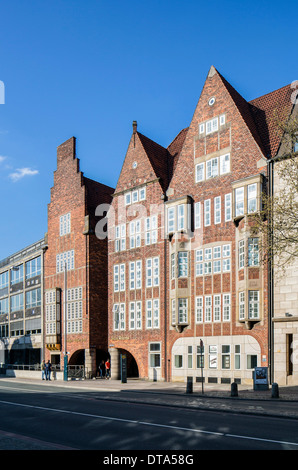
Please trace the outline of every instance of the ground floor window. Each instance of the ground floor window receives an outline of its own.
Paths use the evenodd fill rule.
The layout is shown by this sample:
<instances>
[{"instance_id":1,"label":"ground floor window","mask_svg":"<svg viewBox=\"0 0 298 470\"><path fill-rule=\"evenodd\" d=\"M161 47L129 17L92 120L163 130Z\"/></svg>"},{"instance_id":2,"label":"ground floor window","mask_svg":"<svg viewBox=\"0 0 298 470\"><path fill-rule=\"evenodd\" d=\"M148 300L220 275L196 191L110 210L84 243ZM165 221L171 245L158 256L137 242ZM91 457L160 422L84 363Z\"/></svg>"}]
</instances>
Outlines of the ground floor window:
<instances>
[{"instance_id":1,"label":"ground floor window","mask_svg":"<svg viewBox=\"0 0 298 470\"><path fill-rule=\"evenodd\" d=\"M149 365L150 367L159 368L161 365L161 343L149 343Z\"/></svg>"}]
</instances>

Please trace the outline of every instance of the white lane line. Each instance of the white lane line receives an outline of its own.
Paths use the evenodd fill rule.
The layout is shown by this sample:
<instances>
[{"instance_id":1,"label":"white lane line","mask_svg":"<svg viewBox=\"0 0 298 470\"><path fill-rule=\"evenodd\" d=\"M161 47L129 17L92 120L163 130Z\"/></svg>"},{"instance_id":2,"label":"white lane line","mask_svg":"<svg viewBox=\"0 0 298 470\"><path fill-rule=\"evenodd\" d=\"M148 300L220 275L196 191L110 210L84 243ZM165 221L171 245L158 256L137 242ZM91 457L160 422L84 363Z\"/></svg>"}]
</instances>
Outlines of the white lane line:
<instances>
[{"instance_id":1,"label":"white lane line","mask_svg":"<svg viewBox=\"0 0 298 470\"><path fill-rule=\"evenodd\" d=\"M263 438L259 438L251 436L245 436L233 434L209 431L205 431L200 429L190 428L160 424L128 419L105 416L73 411L50 408L33 405L23 404L12 402L4 401L0 400L0 403L8 405L17 406L27 408L31 408L39 410L81 416L120 422L124 422L132 424L136 424L154 427L166 428L168 429L185 431L189 432L207 434L220 436L225 437L229 437L239 439L254 440L264 442L281 444L282 445L287 445L298 446L298 442L293 442L274 440Z\"/></svg>"}]
</instances>

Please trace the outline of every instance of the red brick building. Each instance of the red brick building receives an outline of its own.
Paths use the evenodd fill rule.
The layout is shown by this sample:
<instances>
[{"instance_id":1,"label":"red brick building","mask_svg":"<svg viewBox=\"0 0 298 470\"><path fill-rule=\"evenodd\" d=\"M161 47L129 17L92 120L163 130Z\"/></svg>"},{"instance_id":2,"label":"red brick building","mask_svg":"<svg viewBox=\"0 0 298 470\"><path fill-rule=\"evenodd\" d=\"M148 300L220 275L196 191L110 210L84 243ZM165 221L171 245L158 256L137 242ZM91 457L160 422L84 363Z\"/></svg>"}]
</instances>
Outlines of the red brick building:
<instances>
[{"instance_id":1,"label":"red brick building","mask_svg":"<svg viewBox=\"0 0 298 470\"><path fill-rule=\"evenodd\" d=\"M279 106L278 92L248 102L227 82L215 68L211 66L189 127L182 131L168 148L164 148L139 133L134 122L132 135L113 199L110 218L109 259L109 346L112 359L112 376L117 377L119 353L125 352L129 359L128 373L160 380L185 380L189 376L200 382L202 365L205 380L212 383L250 382L255 366L271 366L270 321L267 267L260 263L259 238L251 232L253 215L261 208L263 191L267 190L267 159L274 156L281 138L271 121L273 110Z\"/></svg>"},{"instance_id":2,"label":"red brick building","mask_svg":"<svg viewBox=\"0 0 298 470\"><path fill-rule=\"evenodd\" d=\"M107 238L101 240L96 234L96 226L100 219L95 213L97 206L110 203L114 189L85 177L80 170L80 163L76 155L76 139L71 138L57 148L57 169L54 173L54 185L51 190L51 200L48 206L48 216L47 249L44 260L45 320L44 330L45 356L54 364L62 366L64 353L68 352L68 364L85 365L87 373L95 374L100 360L108 356L107 315Z\"/></svg>"}]
</instances>

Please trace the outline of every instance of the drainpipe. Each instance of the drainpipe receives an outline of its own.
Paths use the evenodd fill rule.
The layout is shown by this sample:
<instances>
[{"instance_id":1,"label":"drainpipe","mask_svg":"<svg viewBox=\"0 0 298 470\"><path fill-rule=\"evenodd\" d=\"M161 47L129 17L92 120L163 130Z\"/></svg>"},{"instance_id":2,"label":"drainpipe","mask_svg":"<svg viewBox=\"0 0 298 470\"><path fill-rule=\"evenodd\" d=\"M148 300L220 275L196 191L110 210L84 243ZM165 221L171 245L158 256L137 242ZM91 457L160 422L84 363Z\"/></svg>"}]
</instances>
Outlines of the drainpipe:
<instances>
[{"instance_id":1,"label":"drainpipe","mask_svg":"<svg viewBox=\"0 0 298 470\"><path fill-rule=\"evenodd\" d=\"M268 238L270 254L269 258L268 267L268 317L269 323L268 334L269 356L268 360L269 370L269 377L271 385L274 381L274 330L273 326L274 306L274 276L272 254L272 243L273 239L272 230L272 217L268 220L269 226L269 231ZM268 172L268 187L270 200L273 196L274 192L274 160L270 159L267 164Z\"/></svg>"},{"instance_id":2,"label":"drainpipe","mask_svg":"<svg viewBox=\"0 0 298 470\"><path fill-rule=\"evenodd\" d=\"M167 201L167 197L166 194L162 194L162 199L164 203L164 373L165 381L167 382L169 381L168 374L168 370L167 347L167 329L168 325L167 314L167 250L166 227L166 206L165 202Z\"/></svg>"}]
</instances>

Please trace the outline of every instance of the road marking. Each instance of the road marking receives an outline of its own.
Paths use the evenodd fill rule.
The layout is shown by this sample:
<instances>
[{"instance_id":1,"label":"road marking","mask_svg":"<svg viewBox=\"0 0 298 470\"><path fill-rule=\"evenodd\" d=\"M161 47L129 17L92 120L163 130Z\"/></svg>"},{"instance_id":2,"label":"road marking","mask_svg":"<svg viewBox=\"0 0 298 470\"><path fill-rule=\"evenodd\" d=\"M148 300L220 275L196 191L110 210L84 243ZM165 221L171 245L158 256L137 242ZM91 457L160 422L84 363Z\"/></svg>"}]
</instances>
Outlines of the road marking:
<instances>
[{"instance_id":1,"label":"road marking","mask_svg":"<svg viewBox=\"0 0 298 470\"><path fill-rule=\"evenodd\" d=\"M287 445L298 446L298 443L294 442L283 441L263 438L259 438L251 436L245 436L233 434L217 432L213 431L207 431L199 429L176 426L146 422L142 421L126 419L86 413L52 408L43 407L34 405L22 404L13 402L5 401L0 400L0 403L7 405L17 406L27 408L31 408L44 411L47 411L60 413L94 418L120 422L124 422L132 424L137 424L147 426L164 428L168 429L185 431L189 432L207 434L220 436L225 437L229 437L239 439L254 440L264 442L281 444L282 445Z\"/></svg>"}]
</instances>

